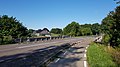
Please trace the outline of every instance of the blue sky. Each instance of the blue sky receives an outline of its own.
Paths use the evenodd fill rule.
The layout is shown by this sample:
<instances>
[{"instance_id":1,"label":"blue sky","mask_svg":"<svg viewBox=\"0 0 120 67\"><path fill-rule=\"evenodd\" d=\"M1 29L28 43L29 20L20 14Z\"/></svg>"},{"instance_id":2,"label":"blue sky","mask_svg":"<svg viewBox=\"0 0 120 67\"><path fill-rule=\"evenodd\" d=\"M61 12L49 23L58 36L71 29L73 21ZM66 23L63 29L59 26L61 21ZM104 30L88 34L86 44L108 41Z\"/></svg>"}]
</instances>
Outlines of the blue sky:
<instances>
[{"instance_id":1,"label":"blue sky","mask_svg":"<svg viewBox=\"0 0 120 67\"><path fill-rule=\"evenodd\" d=\"M109 12L110 11L114 10L114 9L116 6L115 2L112 0L0 0L0 15L4 15L13 16L15 17L22 22L24 26L26 26L29 30L29 28L36 29L40 29L45 28L45 27L49 29L54 28L64 28L67 24L73 22L71 21L75 21L79 23L80 24L91 23L97 23L95 22L101 23L101 21Z\"/></svg>"}]
</instances>

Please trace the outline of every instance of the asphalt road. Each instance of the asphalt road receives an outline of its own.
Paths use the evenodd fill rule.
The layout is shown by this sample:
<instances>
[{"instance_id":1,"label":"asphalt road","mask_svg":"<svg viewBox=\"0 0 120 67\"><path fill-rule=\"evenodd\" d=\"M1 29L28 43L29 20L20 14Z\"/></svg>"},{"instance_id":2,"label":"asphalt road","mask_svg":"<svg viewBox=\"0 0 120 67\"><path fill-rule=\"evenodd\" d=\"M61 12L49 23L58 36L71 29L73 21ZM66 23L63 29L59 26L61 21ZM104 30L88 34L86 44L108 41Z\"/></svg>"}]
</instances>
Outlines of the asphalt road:
<instances>
[{"instance_id":1,"label":"asphalt road","mask_svg":"<svg viewBox=\"0 0 120 67\"><path fill-rule=\"evenodd\" d=\"M80 43L76 44L69 49L65 52L59 56L58 55L58 59L57 57L55 61L50 63L48 66L49 67L85 67L84 63L85 64L84 62L86 61L86 52L85 51L87 46L89 46L87 45L91 43L91 41L95 40L92 38L86 37L82 39L81 38Z\"/></svg>"},{"instance_id":2,"label":"asphalt road","mask_svg":"<svg viewBox=\"0 0 120 67\"><path fill-rule=\"evenodd\" d=\"M29 54L30 53L34 53L34 51L38 50L43 51L54 48L59 45L61 45L65 43L73 43L79 41L80 41L82 45L83 42L83 46L87 46L87 45L89 42L90 41L94 39L94 37L76 37L78 38L73 38L59 39L50 41L42 42L35 43L31 44L22 44L8 45L4 45L0 46L0 62L10 59L12 59L24 56ZM64 60L66 61L59 60L63 62L60 63L64 63L71 61L72 60ZM54 64L54 63L49 66L55 67L54 66L56 67L56 63ZM65 54L72 54L70 52L66 52ZM79 45L75 47L80 47L80 45ZM69 56L70 55L67 55L63 57ZM62 65L66 66L64 64Z\"/></svg>"},{"instance_id":3,"label":"asphalt road","mask_svg":"<svg viewBox=\"0 0 120 67\"><path fill-rule=\"evenodd\" d=\"M15 45L0 45L0 58L2 56L14 55L14 54L18 54L18 53L26 53L26 52L30 52L30 51L36 50L36 49L41 49L41 48L49 47L50 46L60 45L65 43L68 43L72 41L76 41L79 40L79 38L67 38L67 39L57 39L57 40L53 40L53 41L45 41L45 42L41 42L36 44L36 43L33 43L33 44L15 44ZM81 39L81 38L80 39Z\"/></svg>"}]
</instances>

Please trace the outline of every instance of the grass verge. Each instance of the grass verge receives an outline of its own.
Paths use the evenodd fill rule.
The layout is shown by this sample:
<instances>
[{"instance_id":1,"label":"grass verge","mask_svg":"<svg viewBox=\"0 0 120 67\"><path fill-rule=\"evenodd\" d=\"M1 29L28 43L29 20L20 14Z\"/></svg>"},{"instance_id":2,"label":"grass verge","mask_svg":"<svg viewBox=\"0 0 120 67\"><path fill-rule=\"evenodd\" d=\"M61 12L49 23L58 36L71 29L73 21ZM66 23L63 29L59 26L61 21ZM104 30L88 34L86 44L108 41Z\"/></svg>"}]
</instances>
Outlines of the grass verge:
<instances>
[{"instance_id":1,"label":"grass verge","mask_svg":"<svg viewBox=\"0 0 120 67\"><path fill-rule=\"evenodd\" d=\"M120 48L118 47L115 48L111 47L107 50L111 55L113 59L114 57L113 61L117 64L117 67L120 67Z\"/></svg>"},{"instance_id":2,"label":"grass verge","mask_svg":"<svg viewBox=\"0 0 120 67\"><path fill-rule=\"evenodd\" d=\"M113 59L110 53L106 51L106 46L94 43L91 43L91 44L88 49L87 53L87 57L88 63L90 67L117 67L116 63L112 61L114 60Z\"/></svg>"}]
</instances>

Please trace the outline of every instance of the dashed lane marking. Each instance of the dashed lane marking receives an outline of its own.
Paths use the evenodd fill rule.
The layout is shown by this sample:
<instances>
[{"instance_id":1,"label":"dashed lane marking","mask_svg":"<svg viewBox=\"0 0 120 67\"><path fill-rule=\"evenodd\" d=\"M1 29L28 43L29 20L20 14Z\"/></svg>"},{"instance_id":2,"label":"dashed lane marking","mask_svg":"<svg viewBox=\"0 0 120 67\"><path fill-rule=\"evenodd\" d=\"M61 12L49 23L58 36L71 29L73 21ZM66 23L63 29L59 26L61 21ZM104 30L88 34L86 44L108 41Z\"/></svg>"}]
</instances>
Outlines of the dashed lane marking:
<instances>
[{"instance_id":1,"label":"dashed lane marking","mask_svg":"<svg viewBox=\"0 0 120 67\"><path fill-rule=\"evenodd\" d=\"M56 63L61 59L59 58L54 62Z\"/></svg>"},{"instance_id":2,"label":"dashed lane marking","mask_svg":"<svg viewBox=\"0 0 120 67\"><path fill-rule=\"evenodd\" d=\"M85 50L85 54L87 51L88 50Z\"/></svg>"},{"instance_id":3,"label":"dashed lane marking","mask_svg":"<svg viewBox=\"0 0 120 67\"><path fill-rule=\"evenodd\" d=\"M84 54L84 57L86 57L86 54Z\"/></svg>"},{"instance_id":4,"label":"dashed lane marking","mask_svg":"<svg viewBox=\"0 0 120 67\"><path fill-rule=\"evenodd\" d=\"M88 62L84 61L84 67L87 67L87 63Z\"/></svg>"}]
</instances>

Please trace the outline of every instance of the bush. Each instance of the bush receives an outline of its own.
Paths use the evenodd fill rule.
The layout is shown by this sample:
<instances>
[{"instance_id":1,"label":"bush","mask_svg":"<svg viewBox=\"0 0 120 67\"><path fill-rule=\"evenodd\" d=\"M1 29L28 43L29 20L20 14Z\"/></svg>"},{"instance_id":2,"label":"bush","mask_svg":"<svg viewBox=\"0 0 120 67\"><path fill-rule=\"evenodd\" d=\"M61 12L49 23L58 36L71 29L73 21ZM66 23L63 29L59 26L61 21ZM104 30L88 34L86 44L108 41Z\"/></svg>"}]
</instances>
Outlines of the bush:
<instances>
[{"instance_id":1,"label":"bush","mask_svg":"<svg viewBox=\"0 0 120 67\"><path fill-rule=\"evenodd\" d=\"M4 36L3 41L2 45L3 44L9 44L13 43L13 39L12 36Z\"/></svg>"},{"instance_id":2,"label":"bush","mask_svg":"<svg viewBox=\"0 0 120 67\"><path fill-rule=\"evenodd\" d=\"M0 38L0 46L2 43L2 38Z\"/></svg>"},{"instance_id":3,"label":"bush","mask_svg":"<svg viewBox=\"0 0 120 67\"><path fill-rule=\"evenodd\" d=\"M92 43L88 49L87 54L87 59L90 66L91 67L116 67L116 65L113 61L113 59L109 53L105 51L105 48L106 46L94 43Z\"/></svg>"},{"instance_id":4,"label":"bush","mask_svg":"<svg viewBox=\"0 0 120 67\"><path fill-rule=\"evenodd\" d=\"M106 34L106 36L105 34L102 40L102 43L106 44L104 45L108 45L108 44L110 41L110 35Z\"/></svg>"}]
</instances>

